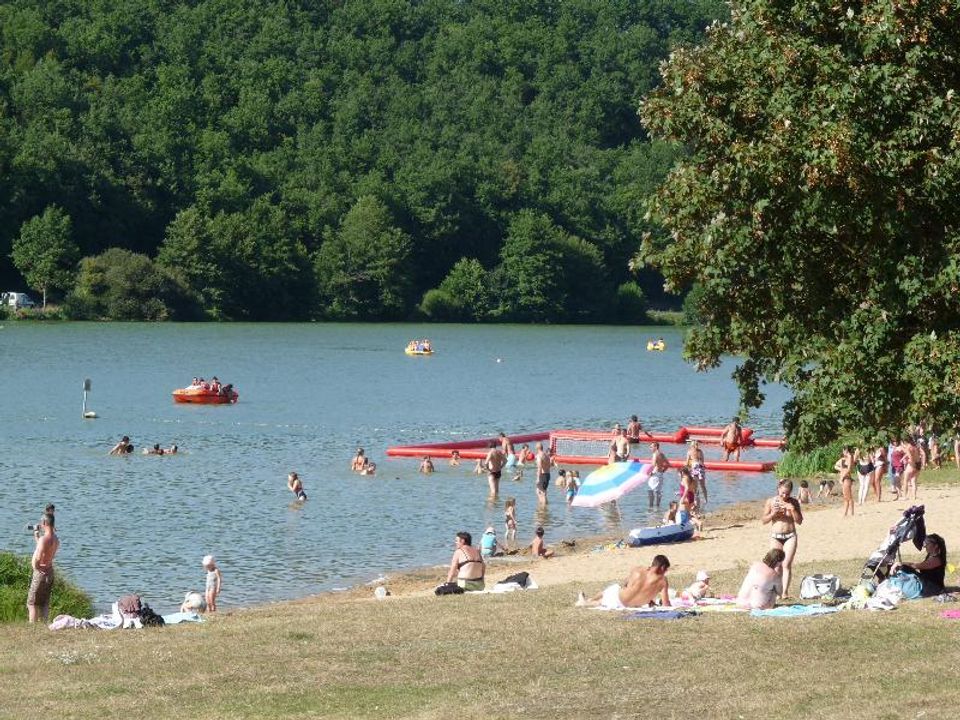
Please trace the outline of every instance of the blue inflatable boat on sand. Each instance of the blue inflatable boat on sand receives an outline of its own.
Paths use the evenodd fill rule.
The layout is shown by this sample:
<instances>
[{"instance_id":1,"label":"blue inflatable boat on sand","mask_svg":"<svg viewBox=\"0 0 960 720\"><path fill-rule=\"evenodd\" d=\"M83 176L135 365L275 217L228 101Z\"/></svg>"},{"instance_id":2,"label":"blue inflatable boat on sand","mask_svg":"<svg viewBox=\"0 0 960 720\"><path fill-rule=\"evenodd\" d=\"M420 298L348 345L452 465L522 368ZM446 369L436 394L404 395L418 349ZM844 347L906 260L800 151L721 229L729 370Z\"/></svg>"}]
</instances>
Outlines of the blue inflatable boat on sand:
<instances>
[{"instance_id":1,"label":"blue inflatable boat on sand","mask_svg":"<svg viewBox=\"0 0 960 720\"><path fill-rule=\"evenodd\" d=\"M651 527L638 528L631 530L626 540L628 544L633 547L671 543L687 541L693 537L695 529L691 522L676 524Z\"/></svg>"}]
</instances>

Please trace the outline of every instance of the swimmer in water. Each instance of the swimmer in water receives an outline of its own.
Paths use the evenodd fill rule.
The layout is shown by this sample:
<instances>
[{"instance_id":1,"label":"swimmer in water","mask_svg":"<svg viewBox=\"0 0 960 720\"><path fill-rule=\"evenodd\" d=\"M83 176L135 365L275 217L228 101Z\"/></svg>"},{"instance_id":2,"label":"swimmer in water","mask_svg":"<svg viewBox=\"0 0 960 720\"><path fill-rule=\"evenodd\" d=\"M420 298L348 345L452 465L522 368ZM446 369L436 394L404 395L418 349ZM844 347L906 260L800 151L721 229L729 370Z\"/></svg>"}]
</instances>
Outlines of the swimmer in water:
<instances>
[{"instance_id":1,"label":"swimmer in water","mask_svg":"<svg viewBox=\"0 0 960 720\"><path fill-rule=\"evenodd\" d=\"M307 496L303 489L303 484L296 472L290 472L288 475L287 485L289 490L295 494L298 501L307 501Z\"/></svg>"}]
</instances>

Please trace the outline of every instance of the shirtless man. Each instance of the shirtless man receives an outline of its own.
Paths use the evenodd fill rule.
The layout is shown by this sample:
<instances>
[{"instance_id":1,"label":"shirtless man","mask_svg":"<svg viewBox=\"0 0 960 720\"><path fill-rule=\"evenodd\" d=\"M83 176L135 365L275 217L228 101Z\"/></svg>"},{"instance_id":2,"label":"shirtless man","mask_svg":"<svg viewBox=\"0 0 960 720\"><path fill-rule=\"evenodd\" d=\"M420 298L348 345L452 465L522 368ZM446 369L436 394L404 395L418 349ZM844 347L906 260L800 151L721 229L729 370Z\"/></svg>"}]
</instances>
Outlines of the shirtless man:
<instances>
[{"instance_id":1,"label":"shirtless man","mask_svg":"<svg viewBox=\"0 0 960 720\"><path fill-rule=\"evenodd\" d=\"M648 568L635 567L631 571L624 585L612 584L596 595L588 599L581 591L575 604L581 607L602 607L610 609L636 608L651 604L659 593L661 607L669 607L668 582L665 576L671 564L665 555L656 555Z\"/></svg>"},{"instance_id":2,"label":"shirtless man","mask_svg":"<svg viewBox=\"0 0 960 720\"><path fill-rule=\"evenodd\" d=\"M539 505L543 506L547 504L547 497L546 493L550 482L552 459L548 453L544 450L542 443L538 442L535 447L535 460L537 477L536 492Z\"/></svg>"},{"instance_id":3,"label":"shirtless man","mask_svg":"<svg viewBox=\"0 0 960 720\"><path fill-rule=\"evenodd\" d=\"M108 455L122 455L130 453L133 449L128 436L123 436L121 440L109 451Z\"/></svg>"},{"instance_id":4,"label":"shirtless man","mask_svg":"<svg viewBox=\"0 0 960 720\"><path fill-rule=\"evenodd\" d=\"M739 417L734 417L732 421L724 427L721 437L721 443L723 450L723 459L724 463L730 459L732 453L734 456L734 460L739 462L742 439L742 430Z\"/></svg>"},{"instance_id":5,"label":"shirtless man","mask_svg":"<svg viewBox=\"0 0 960 720\"><path fill-rule=\"evenodd\" d=\"M626 429L626 434L630 443L640 443L640 432L644 433L647 437L651 437L649 432L645 430L639 420L637 415L631 415L630 421L628 423Z\"/></svg>"},{"instance_id":6,"label":"shirtless man","mask_svg":"<svg viewBox=\"0 0 960 720\"><path fill-rule=\"evenodd\" d=\"M489 450L484 460L484 466L487 471L487 475L490 491L490 496L494 497L498 495L499 484L503 468L506 462L506 457L496 441L490 441L489 446Z\"/></svg>"},{"instance_id":7,"label":"shirtless man","mask_svg":"<svg viewBox=\"0 0 960 720\"><path fill-rule=\"evenodd\" d=\"M368 461L363 448L358 448L355 456L351 462L351 470L355 472L360 472L364 468Z\"/></svg>"},{"instance_id":8,"label":"shirtless man","mask_svg":"<svg viewBox=\"0 0 960 720\"><path fill-rule=\"evenodd\" d=\"M41 521L42 534L36 539L36 546L31 563L33 571L27 599L28 619L32 623L41 618L45 623L48 619L51 591L54 581L54 557L59 547L59 540L54 531L54 516L50 513L45 513Z\"/></svg>"},{"instance_id":9,"label":"shirtless man","mask_svg":"<svg viewBox=\"0 0 960 720\"><path fill-rule=\"evenodd\" d=\"M778 484L777 495L767 500L762 517L762 524L772 524L772 529L770 548L782 550L785 554L782 563L782 597L788 597L792 571L792 565L797 549L797 526L803 523L803 514L798 500L791 496L794 484L788 479L783 479Z\"/></svg>"},{"instance_id":10,"label":"shirtless man","mask_svg":"<svg viewBox=\"0 0 960 720\"><path fill-rule=\"evenodd\" d=\"M903 462L902 497L906 498L908 494L912 494L912 500L917 500L917 483L920 470L922 466L922 460L921 451L917 444L913 443L907 437L903 437L900 448L903 454Z\"/></svg>"},{"instance_id":11,"label":"shirtless man","mask_svg":"<svg viewBox=\"0 0 960 720\"><path fill-rule=\"evenodd\" d=\"M652 468L648 482L648 503L650 508L661 507L663 480L663 474L669 467L669 463L666 457L660 450L660 446L658 442L654 442L650 444L651 452L651 461Z\"/></svg>"},{"instance_id":12,"label":"shirtless man","mask_svg":"<svg viewBox=\"0 0 960 720\"><path fill-rule=\"evenodd\" d=\"M625 462L629 460L630 452L630 443L627 436L627 430L621 429L619 434L615 436L611 443L611 452L614 462Z\"/></svg>"}]
</instances>

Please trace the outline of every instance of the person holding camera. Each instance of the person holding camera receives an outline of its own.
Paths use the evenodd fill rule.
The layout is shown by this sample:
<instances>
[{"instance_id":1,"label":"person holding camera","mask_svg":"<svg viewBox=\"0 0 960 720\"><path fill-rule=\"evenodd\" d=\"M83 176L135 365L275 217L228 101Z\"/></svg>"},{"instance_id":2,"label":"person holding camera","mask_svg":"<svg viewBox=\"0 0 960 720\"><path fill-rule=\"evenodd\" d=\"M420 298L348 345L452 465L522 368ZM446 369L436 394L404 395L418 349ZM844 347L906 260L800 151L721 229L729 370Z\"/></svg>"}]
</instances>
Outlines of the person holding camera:
<instances>
[{"instance_id":1,"label":"person holding camera","mask_svg":"<svg viewBox=\"0 0 960 720\"><path fill-rule=\"evenodd\" d=\"M792 564L797 548L797 526L803 523L802 509L797 499L792 497L793 483L788 479L783 479L778 484L777 495L767 500L762 517L763 524L771 523L772 529L770 549L778 549L783 551L784 555L782 562L782 597L788 597L792 571Z\"/></svg>"},{"instance_id":2,"label":"person holding camera","mask_svg":"<svg viewBox=\"0 0 960 720\"><path fill-rule=\"evenodd\" d=\"M29 622L34 623L39 618L44 621L48 620L51 590L54 582L54 557L59 547L59 540L54 531L54 515L50 513L45 513L40 524L40 534L36 540L36 547L32 557L31 564L33 572L27 600L28 618Z\"/></svg>"}]
</instances>

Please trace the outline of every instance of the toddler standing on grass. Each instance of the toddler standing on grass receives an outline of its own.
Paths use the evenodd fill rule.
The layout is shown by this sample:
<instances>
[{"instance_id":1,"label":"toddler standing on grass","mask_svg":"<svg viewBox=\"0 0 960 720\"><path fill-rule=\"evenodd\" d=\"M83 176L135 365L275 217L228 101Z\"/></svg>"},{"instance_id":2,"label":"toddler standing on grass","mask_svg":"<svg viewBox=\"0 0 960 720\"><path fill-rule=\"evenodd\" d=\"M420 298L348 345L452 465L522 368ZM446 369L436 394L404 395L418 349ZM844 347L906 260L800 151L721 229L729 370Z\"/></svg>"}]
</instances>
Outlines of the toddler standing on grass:
<instances>
[{"instance_id":1,"label":"toddler standing on grass","mask_svg":"<svg viewBox=\"0 0 960 720\"><path fill-rule=\"evenodd\" d=\"M206 576L205 597L208 612L215 612L217 609L216 605L218 596L221 590L222 577L220 569L217 566L213 555L206 555L203 559L202 563L204 568L207 572Z\"/></svg>"}]
</instances>

